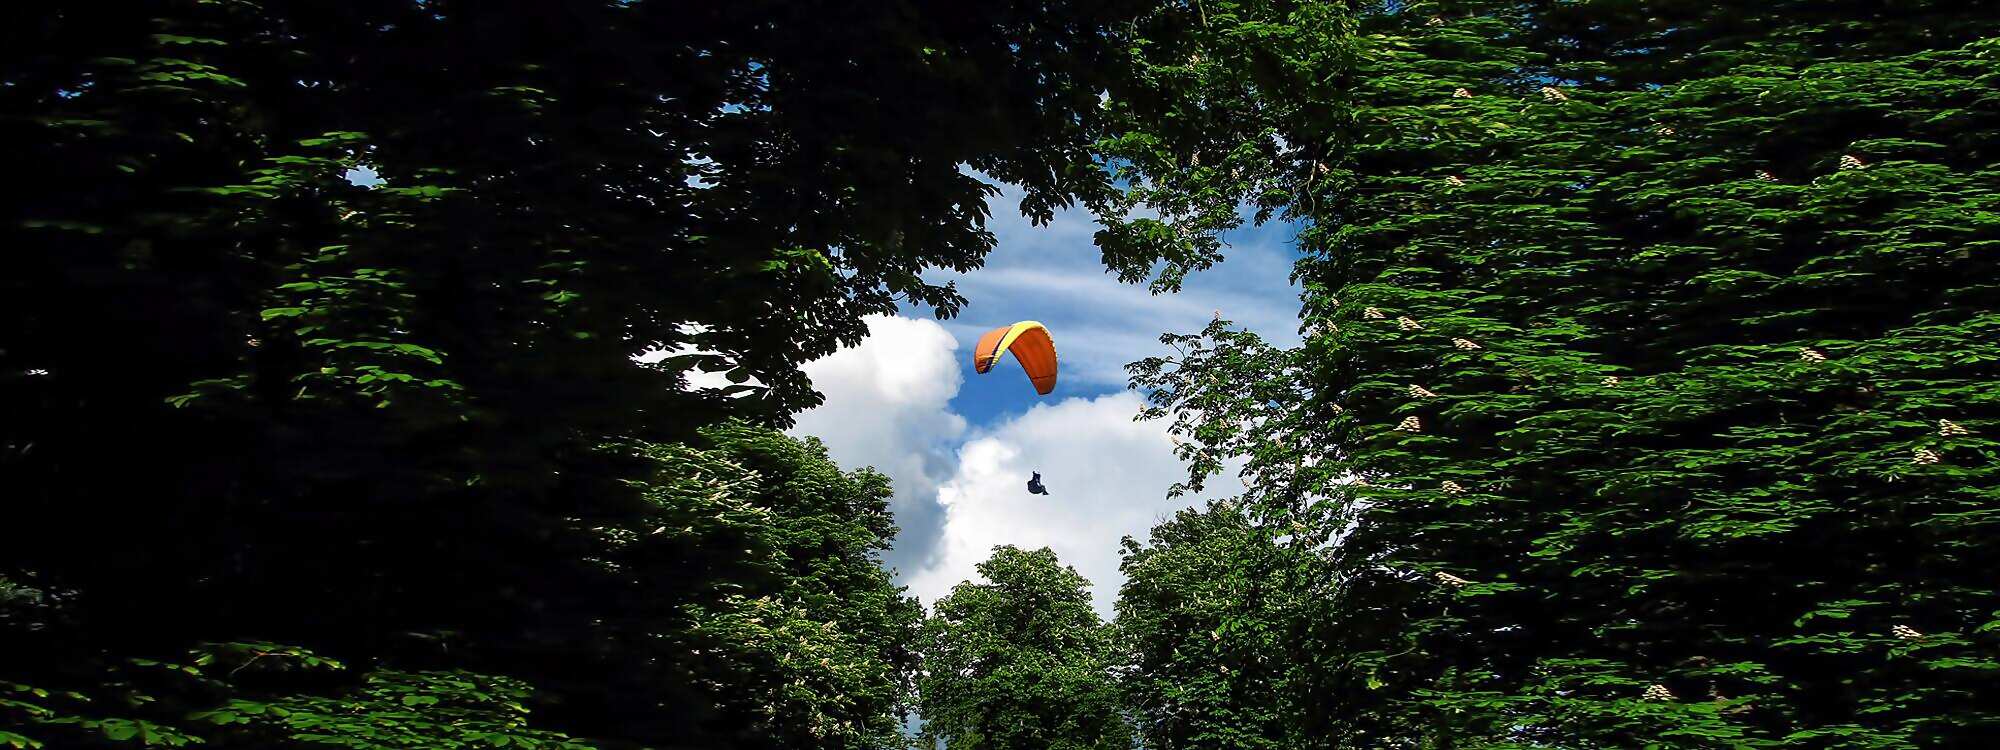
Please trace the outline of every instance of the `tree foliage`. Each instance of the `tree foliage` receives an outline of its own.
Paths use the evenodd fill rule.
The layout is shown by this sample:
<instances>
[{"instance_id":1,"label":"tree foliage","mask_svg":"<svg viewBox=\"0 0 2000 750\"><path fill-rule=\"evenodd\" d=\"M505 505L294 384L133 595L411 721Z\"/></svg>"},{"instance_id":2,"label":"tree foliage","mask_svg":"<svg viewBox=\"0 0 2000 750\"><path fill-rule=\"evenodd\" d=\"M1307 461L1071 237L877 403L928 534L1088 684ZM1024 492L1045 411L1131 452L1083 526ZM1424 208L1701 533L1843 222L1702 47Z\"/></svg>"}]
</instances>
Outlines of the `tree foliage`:
<instances>
[{"instance_id":1,"label":"tree foliage","mask_svg":"<svg viewBox=\"0 0 2000 750\"><path fill-rule=\"evenodd\" d=\"M87 672L78 670L76 686L57 690L15 683L0 683L0 727L0 746L17 748L207 747L212 748L312 747L356 749L517 747L532 750L582 750L588 746L528 724L530 688L516 680L455 670L417 672L377 669L356 673L344 664L298 648L262 643L203 644L176 661L132 657Z\"/></svg>"},{"instance_id":2,"label":"tree foliage","mask_svg":"<svg viewBox=\"0 0 2000 750\"><path fill-rule=\"evenodd\" d=\"M923 672L918 688L925 741L956 750L1126 750L1133 740L1119 699L1109 630L1091 607L1088 582L1046 548L1030 551L1003 545L976 568L986 583L963 582L934 604L922 636Z\"/></svg>"},{"instance_id":3,"label":"tree foliage","mask_svg":"<svg viewBox=\"0 0 2000 750\"><path fill-rule=\"evenodd\" d=\"M1134 131L1117 142L1139 194L1198 233L1233 223L1239 201L1301 225L1304 346L1281 351L1225 326L1178 340L1186 355L1140 363L1135 380L1186 435L1199 471L1247 459L1249 513L1286 548L1294 575L1323 581L1333 595L1290 614L1284 656L1320 672L1294 721L1326 747L1967 747L1996 731L1992 678L2000 663L2000 591L1984 573L2000 553L1988 517L1996 496L1996 289L1995 16L1975 4L1916 2L1882 16L1860 3L1410 2L1376 4L1204 2L1206 22L1145 52L1166 93L1130 107Z\"/></svg>"},{"instance_id":4,"label":"tree foliage","mask_svg":"<svg viewBox=\"0 0 2000 750\"><path fill-rule=\"evenodd\" d=\"M202 641L294 643L351 663L427 672L460 668L532 681L543 716L572 734L612 742L847 747L885 743L906 692L913 610L875 566L892 529L879 476L841 474L818 450L719 421L732 414L779 426L818 399L798 365L860 340L868 317L914 302L950 315L963 300L924 272L975 268L995 241L984 225L995 179L1024 187L1023 211L1039 221L1076 200L1102 202L1111 182L1088 154L1126 2L858 4L361 0L334 4L217 0L98 5L32 0L0 7L0 135L11 145L0 222L10 268L0 276L0 527L0 573L56 601L63 623L4 644L9 678L37 685L77 664L175 652ZM731 387L691 389L690 374L725 374Z\"/></svg>"},{"instance_id":5,"label":"tree foliage","mask_svg":"<svg viewBox=\"0 0 2000 750\"><path fill-rule=\"evenodd\" d=\"M932 738L955 748L1168 748L1971 747L1998 733L2000 425L2000 97L2000 16L1980 2L1819 0L1266 0L839 3L489 0L175 0L130 5L24 0L0 6L0 136L12 147L0 203L0 487L0 746L883 748L914 700ZM1082 579L1047 552L1003 547L925 620L878 560L895 531L880 474L841 471L818 445L772 431L819 400L799 365L859 341L869 316L915 302L949 316L964 300L926 272L976 268L990 247L987 179L1019 184L1031 219L1080 202L1099 215L1101 260L1117 277L1168 292L1224 255L1223 233L1248 221L1297 225L1303 345L1282 349L1220 320L1132 370L1193 468L1182 494L1239 465L1246 492L1127 543L1118 624L1098 622Z\"/></svg>"},{"instance_id":6,"label":"tree foliage","mask_svg":"<svg viewBox=\"0 0 2000 750\"><path fill-rule=\"evenodd\" d=\"M872 470L844 474L826 456L824 446L742 423L726 423L702 430L696 443L620 446L650 467L630 482L646 510L591 529L593 544L537 566L568 565L561 573L573 587L532 619L467 623L461 631L413 633L357 671L297 647L238 643L198 652L183 664L122 655L101 644L74 640L76 614L35 589L12 584L1 641L10 664L36 665L40 690L59 683L75 707L44 706L0 717L0 728L44 742L53 721L111 733L136 720L214 742L246 732L267 746L413 747L561 746L565 739L521 724L531 688L515 678L462 672L464 667L533 676L545 716L565 726L586 728L605 742L634 741L657 747L879 748L897 745L910 693L920 609L894 585L879 558L896 531L887 513L888 483ZM138 684L123 675L136 665L189 679ZM101 706L144 708L143 719L93 718ZM264 669L284 680L254 679Z\"/></svg>"},{"instance_id":7,"label":"tree foliage","mask_svg":"<svg viewBox=\"0 0 2000 750\"><path fill-rule=\"evenodd\" d=\"M1283 579L1280 553L1235 505L1221 503L1204 510L1185 510L1154 528L1146 544L1125 538L1121 568L1127 579L1119 592L1115 628L1124 664L1121 686L1146 748L1291 748L1307 744L1287 718L1301 707L1292 700L1303 676L1286 657L1287 621L1302 600L1314 594Z\"/></svg>"}]
</instances>

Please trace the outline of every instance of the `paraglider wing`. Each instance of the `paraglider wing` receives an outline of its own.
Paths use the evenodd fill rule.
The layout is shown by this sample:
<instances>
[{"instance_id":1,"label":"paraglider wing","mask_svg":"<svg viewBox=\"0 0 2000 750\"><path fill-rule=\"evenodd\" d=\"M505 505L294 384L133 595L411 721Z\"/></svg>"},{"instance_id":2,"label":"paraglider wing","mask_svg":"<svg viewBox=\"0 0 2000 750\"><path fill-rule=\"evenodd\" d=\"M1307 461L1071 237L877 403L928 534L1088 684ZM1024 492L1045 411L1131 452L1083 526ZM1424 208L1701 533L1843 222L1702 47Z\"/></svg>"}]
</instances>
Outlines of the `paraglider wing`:
<instances>
[{"instance_id":1,"label":"paraglider wing","mask_svg":"<svg viewBox=\"0 0 2000 750\"><path fill-rule=\"evenodd\" d=\"M1044 326L1037 321L1022 321L1009 326L993 329L982 336L974 350L975 371L982 374L987 373L1004 354L1011 351L1030 379L1039 394L1046 395L1053 391L1056 384L1058 368L1057 357L1052 340Z\"/></svg>"}]
</instances>

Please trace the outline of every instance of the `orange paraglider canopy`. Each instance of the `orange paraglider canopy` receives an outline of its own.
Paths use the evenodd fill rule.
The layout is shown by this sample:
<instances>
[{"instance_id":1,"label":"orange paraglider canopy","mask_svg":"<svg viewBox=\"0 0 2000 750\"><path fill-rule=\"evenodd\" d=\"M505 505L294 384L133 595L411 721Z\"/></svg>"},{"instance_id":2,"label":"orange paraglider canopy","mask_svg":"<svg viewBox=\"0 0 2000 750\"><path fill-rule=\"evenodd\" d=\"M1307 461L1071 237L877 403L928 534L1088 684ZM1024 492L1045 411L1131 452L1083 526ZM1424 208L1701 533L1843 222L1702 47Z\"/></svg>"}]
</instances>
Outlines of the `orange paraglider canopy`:
<instances>
[{"instance_id":1,"label":"orange paraglider canopy","mask_svg":"<svg viewBox=\"0 0 2000 750\"><path fill-rule=\"evenodd\" d=\"M1057 357L1052 340L1045 326L1035 321L1023 321L1011 325L993 329L982 336L974 350L974 363L976 372L986 374L1006 352L1011 351L1028 376L1039 394L1048 395L1056 385L1058 368Z\"/></svg>"}]
</instances>

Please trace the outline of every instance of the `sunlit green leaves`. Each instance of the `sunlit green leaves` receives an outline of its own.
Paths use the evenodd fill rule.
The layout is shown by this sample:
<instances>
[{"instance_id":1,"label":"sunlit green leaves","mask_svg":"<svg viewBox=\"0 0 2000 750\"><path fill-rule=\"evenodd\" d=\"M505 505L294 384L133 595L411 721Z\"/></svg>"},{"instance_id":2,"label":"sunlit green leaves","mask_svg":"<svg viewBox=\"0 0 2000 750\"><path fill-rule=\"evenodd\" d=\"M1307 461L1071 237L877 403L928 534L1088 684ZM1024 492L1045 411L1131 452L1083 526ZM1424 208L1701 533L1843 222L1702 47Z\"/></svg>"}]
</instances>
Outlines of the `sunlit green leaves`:
<instances>
[{"instance_id":1,"label":"sunlit green leaves","mask_svg":"<svg viewBox=\"0 0 2000 750\"><path fill-rule=\"evenodd\" d=\"M1455 747L1952 746L1995 721L1970 681L1993 644L1956 641L1985 621L1993 584L1953 571L1991 554L1990 524L1975 510L1996 493L1992 438L1958 419L1995 419L1993 398L1966 385L1994 378L1990 295L1994 159L1969 145L1994 133L1993 99L1970 92L1992 75L1991 20L1939 2L1911 8L1923 20L1871 31L1868 44L1832 43L1857 21L1829 5L1690 9L1643 15L1612 3L1568 7L1414 2L1320 26L1293 22L1291 4L1225 4L1209 26L1157 44L1160 67L1194 51L1207 84L1176 78L1172 114L1112 143L1131 152L1133 195L1169 215L1197 202L1244 202L1272 191L1240 182L1207 196L1200 167L1242 157L1229 140L1270 129L1297 149L1241 173L1291 175L1281 214L1299 219L1306 346L1286 353L1222 326L1172 341L1184 355L1135 364L1135 381L1186 436L1197 475L1247 461L1246 513L1273 533L1338 539L1322 556L1298 558L1336 587L1323 607L1291 620L1293 652L1333 665L1308 700L1326 705L1328 745L1404 742ZM1352 50L1312 82L1274 88L1243 85L1306 50ZM1292 25L1282 45L1238 51L1227 35L1245 16ZM1908 662L1858 665L1854 659L1893 647L1939 651L1924 677ZM1246 383L1299 383L1297 393L1260 385L1269 397L1245 398Z\"/></svg>"},{"instance_id":2,"label":"sunlit green leaves","mask_svg":"<svg viewBox=\"0 0 2000 750\"><path fill-rule=\"evenodd\" d=\"M1126 721L1113 671L1116 664L1110 632L1090 607L1089 583L1047 549L1029 551L1003 545L977 567L984 581L966 581L935 603L933 615L925 621L922 645L924 671L917 685L927 741L955 750L1031 747L1059 750L1121 750L1132 747L1132 729Z\"/></svg>"}]
</instances>

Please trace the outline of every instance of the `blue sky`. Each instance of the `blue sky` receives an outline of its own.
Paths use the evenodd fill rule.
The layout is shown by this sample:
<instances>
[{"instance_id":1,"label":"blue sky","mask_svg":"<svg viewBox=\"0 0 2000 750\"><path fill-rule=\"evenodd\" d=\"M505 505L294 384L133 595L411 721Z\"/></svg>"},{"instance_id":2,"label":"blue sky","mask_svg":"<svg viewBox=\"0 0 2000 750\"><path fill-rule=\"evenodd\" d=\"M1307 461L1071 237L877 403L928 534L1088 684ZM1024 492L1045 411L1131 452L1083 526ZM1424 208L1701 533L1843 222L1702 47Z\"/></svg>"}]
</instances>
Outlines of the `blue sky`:
<instances>
[{"instance_id":1,"label":"blue sky","mask_svg":"<svg viewBox=\"0 0 2000 750\"><path fill-rule=\"evenodd\" d=\"M1119 584L1117 546L1126 534L1142 538L1155 523L1200 499L1167 500L1165 490L1185 473L1160 422L1134 423L1141 399L1126 389L1126 363L1168 352L1157 340L1162 332L1192 332L1207 324L1216 311L1280 344L1297 343L1297 290L1288 280L1295 254L1291 226L1244 227L1228 235L1227 261L1190 279L1181 293L1157 296L1106 274L1091 238L1096 225L1082 209L1062 212L1051 225L1037 227L1018 215L1018 193L1009 189L993 199L991 228L999 242L983 268L965 274L938 272L933 281L954 281L969 302L955 319L937 322L926 308L872 321L867 342L806 367L828 402L801 417L796 433L821 437L844 467L873 466L892 477L898 492L893 504L903 531L887 561L926 604L972 574L994 545L1047 546L1093 581L1099 611L1107 615ZM1039 397L1011 358L983 376L972 371L971 347L983 331L1027 318L1048 324L1060 356L1061 377L1054 393ZM1023 486L1031 471L1041 471L1052 495L1029 496Z\"/></svg>"},{"instance_id":2,"label":"blue sky","mask_svg":"<svg viewBox=\"0 0 2000 750\"><path fill-rule=\"evenodd\" d=\"M1017 214L1017 193L1010 190L992 201L993 225L998 244L983 268L967 273L933 273L933 281L954 281L969 301L958 316L944 324L963 347L970 347L985 330L1019 320L1040 320L1054 332L1063 372L1056 391L1045 399L1088 398L1126 389L1126 363L1164 351L1157 339L1162 332L1191 332L1205 325L1216 310L1263 333L1288 342L1296 342L1297 290L1287 282L1294 257L1291 226L1245 227L1229 235L1229 259L1218 268L1193 276L1181 294L1152 296L1143 285L1122 284L1104 271L1091 237L1096 227L1084 211L1070 210L1046 227L1036 227ZM984 377L973 374L969 353L963 357L965 384L951 406L974 423L986 423L1039 402L1011 360Z\"/></svg>"}]
</instances>

